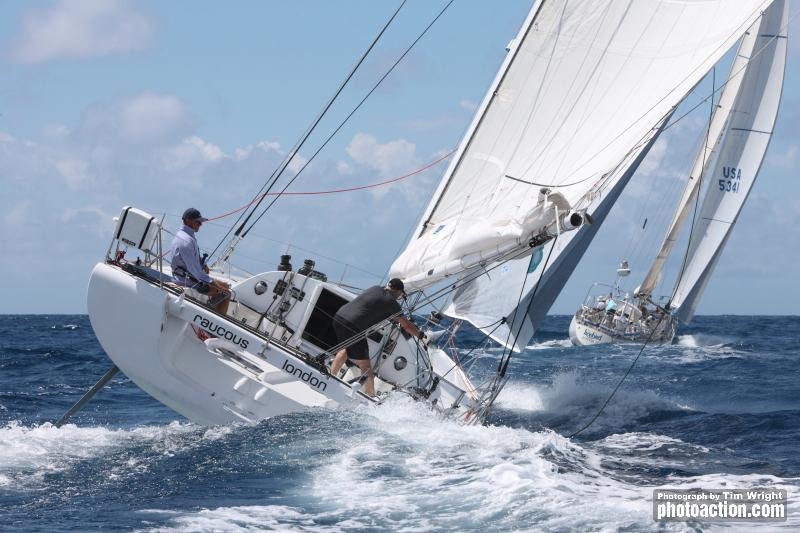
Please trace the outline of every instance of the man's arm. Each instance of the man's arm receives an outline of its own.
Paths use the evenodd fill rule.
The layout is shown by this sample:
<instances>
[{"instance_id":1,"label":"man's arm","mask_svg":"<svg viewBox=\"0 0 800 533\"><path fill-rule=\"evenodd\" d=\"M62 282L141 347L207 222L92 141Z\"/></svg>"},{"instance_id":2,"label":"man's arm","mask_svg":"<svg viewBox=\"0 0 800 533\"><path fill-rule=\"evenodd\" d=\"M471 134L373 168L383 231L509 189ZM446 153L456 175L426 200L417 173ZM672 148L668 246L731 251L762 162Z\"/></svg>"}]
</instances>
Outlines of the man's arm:
<instances>
[{"instance_id":1,"label":"man's arm","mask_svg":"<svg viewBox=\"0 0 800 533\"><path fill-rule=\"evenodd\" d=\"M422 334L421 330L410 320L403 316L398 316L396 319L399 324L407 333L415 337L421 338Z\"/></svg>"},{"instance_id":2,"label":"man's arm","mask_svg":"<svg viewBox=\"0 0 800 533\"><path fill-rule=\"evenodd\" d=\"M200 262L197 250L192 242L182 242L178 249L182 260L188 273L196 279L210 284L213 283L213 279L204 271Z\"/></svg>"}]
</instances>

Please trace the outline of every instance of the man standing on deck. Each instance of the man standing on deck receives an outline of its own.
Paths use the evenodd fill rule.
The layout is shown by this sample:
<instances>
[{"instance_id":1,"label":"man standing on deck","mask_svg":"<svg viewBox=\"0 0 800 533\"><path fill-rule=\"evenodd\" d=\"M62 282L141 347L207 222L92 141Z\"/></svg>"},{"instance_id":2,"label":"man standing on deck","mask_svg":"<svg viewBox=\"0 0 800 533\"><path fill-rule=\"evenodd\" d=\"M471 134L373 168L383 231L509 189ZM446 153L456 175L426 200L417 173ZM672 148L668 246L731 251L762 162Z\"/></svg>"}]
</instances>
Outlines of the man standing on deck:
<instances>
[{"instance_id":1,"label":"man standing on deck","mask_svg":"<svg viewBox=\"0 0 800 533\"><path fill-rule=\"evenodd\" d=\"M192 288L209 297L209 303L216 302L215 309L224 316L227 312L230 296L230 286L226 283L217 280L208 275L208 268L202 264L195 234L206 220L196 208L189 208L183 214L182 219L184 225L176 234L172 242L170 250L172 271L176 284Z\"/></svg>"},{"instance_id":2,"label":"man standing on deck","mask_svg":"<svg viewBox=\"0 0 800 533\"><path fill-rule=\"evenodd\" d=\"M402 310L397 300L405 295L403 282L397 278L392 278L386 287L374 286L365 290L358 296L340 308L333 319L334 330L340 343L362 334L371 327L389 318L400 325L408 334L423 339L424 335L414 323L400 314ZM337 353L331 367L331 372L335 377L348 358L356 363L366 377L364 392L370 396L375 396L374 376L370 362L368 345L366 337L362 337Z\"/></svg>"}]
</instances>

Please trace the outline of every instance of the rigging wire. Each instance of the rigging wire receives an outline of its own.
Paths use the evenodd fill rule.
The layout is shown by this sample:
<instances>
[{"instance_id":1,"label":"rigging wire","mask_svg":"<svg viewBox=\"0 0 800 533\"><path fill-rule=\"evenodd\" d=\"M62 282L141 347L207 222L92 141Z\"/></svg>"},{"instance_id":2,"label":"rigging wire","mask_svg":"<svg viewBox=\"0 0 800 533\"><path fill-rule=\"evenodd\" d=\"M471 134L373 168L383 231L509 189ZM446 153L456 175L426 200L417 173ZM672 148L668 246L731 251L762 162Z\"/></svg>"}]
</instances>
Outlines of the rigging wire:
<instances>
[{"instance_id":1,"label":"rigging wire","mask_svg":"<svg viewBox=\"0 0 800 533\"><path fill-rule=\"evenodd\" d=\"M319 114L292 148L255 195L254 199L264 192L269 192L313 132L360 67L404 6L408 0L403 0L353 67ZM256 210L265 196L262 196L235 232L235 236L239 236L245 225ZM235 226L241 221L245 214L244 211L216 246L211 255L213 256L228 237Z\"/></svg>"},{"instance_id":2,"label":"rigging wire","mask_svg":"<svg viewBox=\"0 0 800 533\"><path fill-rule=\"evenodd\" d=\"M442 156L431 162L411 172L401 176L375 183L359 186L319 191L297 191L280 193L270 192L262 193L245 205L221 215L209 218L208 220L212 221L221 219L241 211L249 207L259 199L267 195L276 196L283 194L288 196L292 195L299 196L324 195L343 193L374 188L401 181L418 174L434 166L440 162L450 157L456 150L452 150Z\"/></svg>"},{"instance_id":3,"label":"rigging wire","mask_svg":"<svg viewBox=\"0 0 800 533\"><path fill-rule=\"evenodd\" d=\"M241 235L243 239L247 234L260 220L316 157L359 109L365 102L394 70L398 65L438 20L455 0L450 0L399 57L353 109L332 132L282 189L278 195L264 208L262 212ZM253 212L259 207L257 205ZM243 228L246 222L242 224Z\"/></svg>"},{"instance_id":4,"label":"rigging wire","mask_svg":"<svg viewBox=\"0 0 800 533\"><path fill-rule=\"evenodd\" d=\"M551 258L553 250L555 249L559 236L555 236L552 240L552 245L544 262L542 268L541 273L531 293L529 301L524 313L515 337L516 344L516 337L520 334L524 324L524 318L530 310L543 277ZM498 377L502 379L505 375L509 363L513 354L513 350L507 347L511 334L511 328L509 328L509 334L503 356L498 367ZM517 306L522 302L524 291L524 283L518 299ZM504 354L506 349L508 350L508 355Z\"/></svg>"},{"instance_id":5,"label":"rigging wire","mask_svg":"<svg viewBox=\"0 0 800 533\"><path fill-rule=\"evenodd\" d=\"M620 388L637 363L644 350L652 339L667 314L662 312L658 321L651 331L650 334L629 366L615 387L595 414L586 424L579 429L568 436L568 439L578 435L590 427L598 419ZM686 270L688 254L691 244L691 235L693 231L696 220L697 210L700 196L699 191L702 186L705 168L706 149L703 149L703 163L699 177L698 189L698 193L695 200L695 205L692 223L690 229L690 238L687 244L686 252L676 286L676 288ZM713 119L714 110L713 99L712 99L705 141L703 147L707 145L710 135L711 123ZM712 90L715 85L715 68L712 72ZM666 307L668 310L670 304L668 303Z\"/></svg>"}]
</instances>

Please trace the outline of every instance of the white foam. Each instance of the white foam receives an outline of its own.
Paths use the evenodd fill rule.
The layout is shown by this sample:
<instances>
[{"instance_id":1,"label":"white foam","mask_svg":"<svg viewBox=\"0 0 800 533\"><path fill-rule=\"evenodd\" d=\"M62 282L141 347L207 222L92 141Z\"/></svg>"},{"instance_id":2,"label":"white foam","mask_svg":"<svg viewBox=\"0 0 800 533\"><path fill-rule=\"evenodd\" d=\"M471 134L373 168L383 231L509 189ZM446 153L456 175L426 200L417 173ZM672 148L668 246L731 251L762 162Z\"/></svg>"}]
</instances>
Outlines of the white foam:
<instances>
[{"instance_id":1,"label":"white foam","mask_svg":"<svg viewBox=\"0 0 800 533\"><path fill-rule=\"evenodd\" d=\"M692 448L703 453L711 452L709 448L699 445L688 443L678 439L662 435L658 435L647 433L631 432L633 433L613 434L603 439L596 444L608 449L613 448L621 449L627 451L635 450L640 451L653 451L665 448Z\"/></svg>"},{"instance_id":2,"label":"white foam","mask_svg":"<svg viewBox=\"0 0 800 533\"><path fill-rule=\"evenodd\" d=\"M302 486L304 504L285 505L266 500L255 505L223 507L186 512L141 511L163 515L167 523L157 531L248 531L266 529L302 531L379 530L425 531L432 530L584 530L605 531L653 529L652 508L652 487L619 479L617 456L615 466L607 466L608 454L632 446L643 452L666 446L694 446L674 438L646 433L615 434L595 443L578 444L550 431L532 432L522 428L459 425L404 397L395 397L379 406L360 407L356 412L336 413L352 422L340 434L326 434L331 455L317 456L320 462L310 467L308 485ZM740 488L764 486L783 488L793 482L767 476L717 475L667 479L664 485L675 488L726 486ZM660 531L684 531L686 524L657 524ZM693 447L698 454L708 452L703 447ZM789 523L797 525L796 516Z\"/></svg>"},{"instance_id":3,"label":"white foam","mask_svg":"<svg viewBox=\"0 0 800 533\"><path fill-rule=\"evenodd\" d=\"M183 531L206 531L245 532L271 530L286 531L339 531L340 527L327 527L319 525L296 508L279 505L266 505L262 506L250 506L220 507L212 509L203 509L197 512L186 513L158 510L143 510L139 513L159 516L168 518L169 527L154 528L160 532Z\"/></svg>"},{"instance_id":4,"label":"white foam","mask_svg":"<svg viewBox=\"0 0 800 533\"><path fill-rule=\"evenodd\" d=\"M539 343L534 343L525 347L526 350L539 350L557 348L565 348L572 347L572 342L568 339L557 339L546 341Z\"/></svg>"},{"instance_id":5,"label":"white foam","mask_svg":"<svg viewBox=\"0 0 800 533\"><path fill-rule=\"evenodd\" d=\"M196 430L196 426L174 422L166 426L148 426L115 430L102 427L79 427L70 423L58 429L50 423L33 426L25 426L12 421L0 430L0 484L9 485L27 484L39 482L44 474L65 470L78 461L94 458L111 450L146 441L154 441L156 454L172 455L182 444L169 437Z\"/></svg>"},{"instance_id":6,"label":"white foam","mask_svg":"<svg viewBox=\"0 0 800 533\"><path fill-rule=\"evenodd\" d=\"M502 390L496 401L496 406L506 409L526 411L540 411L544 409L544 404L539 392L539 387L525 383L509 382Z\"/></svg>"}]
</instances>

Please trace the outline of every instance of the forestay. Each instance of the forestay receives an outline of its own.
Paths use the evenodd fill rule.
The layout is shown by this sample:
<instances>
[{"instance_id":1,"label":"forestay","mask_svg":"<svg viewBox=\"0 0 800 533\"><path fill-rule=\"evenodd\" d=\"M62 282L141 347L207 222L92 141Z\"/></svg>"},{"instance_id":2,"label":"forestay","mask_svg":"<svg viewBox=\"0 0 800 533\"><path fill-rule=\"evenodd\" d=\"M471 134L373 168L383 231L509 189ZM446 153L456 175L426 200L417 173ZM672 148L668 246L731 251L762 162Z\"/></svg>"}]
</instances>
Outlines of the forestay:
<instances>
[{"instance_id":1,"label":"forestay","mask_svg":"<svg viewBox=\"0 0 800 533\"><path fill-rule=\"evenodd\" d=\"M581 2L545 1L536 6L513 43L504 64L427 209L414 238L392 266L391 272L417 289L525 246L528 240L554 224L566 210L587 208L603 188L605 178L651 134L654 128L751 25L771 0L661 1L586 0ZM543 201L540 188L549 187L553 201Z\"/></svg>"},{"instance_id":2,"label":"forestay","mask_svg":"<svg viewBox=\"0 0 800 533\"><path fill-rule=\"evenodd\" d=\"M758 19L748 30L742 38L721 95L714 108L711 121L701 146L697 154L681 198L661 247L638 291L639 295L650 297L661 278L663 270L689 214L693 212L701 186L716 156L738 94L749 62L754 53L761 19Z\"/></svg>"},{"instance_id":3,"label":"forestay","mask_svg":"<svg viewBox=\"0 0 800 533\"><path fill-rule=\"evenodd\" d=\"M677 308L677 317L685 322L691 319L727 240L756 178L768 146L776 119L783 85L787 43L788 7L784 0L777 0L764 16L758 27L754 55L747 67L741 89L736 101L723 142L698 219L691 233L686 266L673 295L671 306Z\"/></svg>"}]
</instances>

